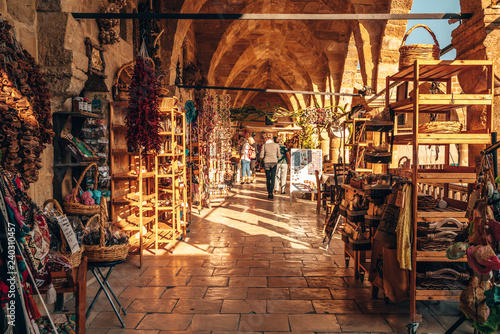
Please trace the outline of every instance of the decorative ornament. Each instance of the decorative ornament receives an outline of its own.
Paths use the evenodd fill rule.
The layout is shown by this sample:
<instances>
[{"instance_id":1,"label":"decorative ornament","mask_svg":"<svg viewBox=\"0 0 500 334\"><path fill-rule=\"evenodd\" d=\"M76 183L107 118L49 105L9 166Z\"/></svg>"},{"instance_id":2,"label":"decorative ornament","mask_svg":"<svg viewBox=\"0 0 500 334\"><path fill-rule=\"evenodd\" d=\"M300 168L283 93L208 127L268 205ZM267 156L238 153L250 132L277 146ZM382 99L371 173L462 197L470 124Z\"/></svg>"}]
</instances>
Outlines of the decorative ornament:
<instances>
[{"instance_id":1,"label":"decorative ornament","mask_svg":"<svg viewBox=\"0 0 500 334\"><path fill-rule=\"evenodd\" d=\"M118 33L114 29L119 23L119 19L96 19L100 30L99 36L99 40L101 44L114 44L119 42L120 38ZM110 0L108 4L105 7L101 8L100 13L119 13L122 8L126 5L126 0Z\"/></svg>"},{"instance_id":2,"label":"decorative ornament","mask_svg":"<svg viewBox=\"0 0 500 334\"><path fill-rule=\"evenodd\" d=\"M184 108L186 112L186 120L188 125L195 121L196 117L196 110L194 101L190 100L189 100L187 101L186 102Z\"/></svg>"}]
</instances>

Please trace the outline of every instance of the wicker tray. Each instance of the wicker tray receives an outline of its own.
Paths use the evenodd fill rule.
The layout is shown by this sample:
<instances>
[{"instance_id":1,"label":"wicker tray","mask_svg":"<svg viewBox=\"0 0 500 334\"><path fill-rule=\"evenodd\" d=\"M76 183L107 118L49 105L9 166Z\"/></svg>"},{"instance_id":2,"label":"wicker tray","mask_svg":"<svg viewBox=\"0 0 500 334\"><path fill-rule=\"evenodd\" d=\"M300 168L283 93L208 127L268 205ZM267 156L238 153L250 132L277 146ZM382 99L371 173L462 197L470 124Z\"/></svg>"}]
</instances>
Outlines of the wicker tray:
<instances>
[{"instance_id":1,"label":"wicker tray","mask_svg":"<svg viewBox=\"0 0 500 334\"><path fill-rule=\"evenodd\" d=\"M95 167L95 180L94 184L97 185L98 183L98 166L94 163L90 163L85 169L78 180L75 188L76 190L72 195L69 202L63 202L64 212L68 214L82 215L86 215L91 216L96 214L100 212L99 205L95 205L89 206L76 202L76 196L78 191L81 187L81 184L84 178L86 173L90 168ZM105 201L103 198L101 202Z\"/></svg>"},{"instance_id":2,"label":"wicker tray","mask_svg":"<svg viewBox=\"0 0 500 334\"><path fill-rule=\"evenodd\" d=\"M409 29L404 36L402 43L399 49L400 54L399 65L400 70L409 66L413 65L416 60L439 60L440 47L435 35L427 26L422 24L418 24ZM421 44L405 45L406 40L410 33L415 29L420 27L426 29L430 34L433 39L435 44Z\"/></svg>"},{"instance_id":3,"label":"wicker tray","mask_svg":"<svg viewBox=\"0 0 500 334\"><path fill-rule=\"evenodd\" d=\"M349 242L348 245L349 249L356 251L360 251L371 250L371 240L369 239L359 240L355 240L351 238L348 238Z\"/></svg>"},{"instance_id":4,"label":"wicker tray","mask_svg":"<svg viewBox=\"0 0 500 334\"><path fill-rule=\"evenodd\" d=\"M432 197L433 196L427 195L419 195L417 201L417 208L420 209L433 209L437 207L439 203L440 202Z\"/></svg>"},{"instance_id":5,"label":"wicker tray","mask_svg":"<svg viewBox=\"0 0 500 334\"><path fill-rule=\"evenodd\" d=\"M99 245L85 245L84 256L87 256L89 262L111 262L126 259L130 245L129 243L124 244L120 245L106 246L105 243L105 224L107 220L107 208L106 201L102 200L99 206L100 210L100 214L95 215L87 222L87 226L98 220L100 231L100 236Z\"/></svg>"}]
</instances>

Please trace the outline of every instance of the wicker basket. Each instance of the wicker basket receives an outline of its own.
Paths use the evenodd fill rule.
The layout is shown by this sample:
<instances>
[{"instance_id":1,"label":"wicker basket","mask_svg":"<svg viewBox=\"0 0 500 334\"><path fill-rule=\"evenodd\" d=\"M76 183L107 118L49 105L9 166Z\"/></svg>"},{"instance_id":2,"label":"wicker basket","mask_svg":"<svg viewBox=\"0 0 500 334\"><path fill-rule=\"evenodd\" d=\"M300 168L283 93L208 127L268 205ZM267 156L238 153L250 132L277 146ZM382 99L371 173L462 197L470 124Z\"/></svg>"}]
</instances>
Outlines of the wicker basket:
<instances>
[{"instance_id":1,"label":"wicker basket","mask_svg":"<svg viewBox=\"0 0 500 334\"><path fill-rule=\"evenodd\" d=\"M452 134L456 134L462 131L463 126L460 122L454 121L433 121L435 122L424 123L419 126L419 133L431 133Z\"/></svg>"},{"instance_id":2,"label":"wicker basket","mask_svg":"<svg viewBox=\"0 0 500 334\"><path fill-rule=\"evenodd\" d=\"M418 24L409 29L404 36L402 43L399 49L400 54L399 67L400 70L409 66L413 65L416 60L439 60L439 55L440 51L439 44L433 32L427 26L422 24ZM433 39L435 44L421 44L405 45L405 42L410 33L416 28L419 27L426 29L430 34Z\"/></svg>"},{"instance_id":3,"label":"wicker basket","mask_svg":"<svg viewBox=\"0 0 500 334\"><path fill-rule=\"evenodd\" d=\"M98 220L100 231L100 236L99 245L85 245L84 255L87 257L89 262L110 262L122 260L126 259L130 245L129 243L124 244L120 245L106 246L105 243L105 224L107 220L107 208L106 201L102 199L100 207L100 214L95 215L87 222L87 226L89 226L96 220Z\"/></svg>"},{"instance_id":4,"label":"wicker basket","mask_svg":"<svg viewBox=\"0 0 500 334\"><path fill-rule=\"evenodd\" d=\"M132 80L132 75L134 71L135 64L135 60L133 60L123 65L118 69L113 87L113 92L115 93L113 97L115 101L128 101L130 96L129 95L129 86ZM151 62L154 70L155 69L155 65L153 60L148 57Z\"/></svg>"},{"instance_id":5,"label":"wicker basket","mask_svg":"<svg viewBox=\"0 0 500 334\"><path fill-rule=\"evenodd\" d=\"M85 169L78 180L76 185L75 190L72 195L69 202L64 202L63 204L64 208L64 212L68 214L83 215L91 216L100 213L99 205L92 205L90 206L79 203L77 203L76 199L77 191L81 188L81 184L84 178L86 173L90 168L95 167L95 186L98 182L98 169L97 164L91 162Z\"/></svg>"},{"instance_id":6,"label":"wicker basket","mask_svg":"<svg viewBox=\"0 0 500 334\"><path fill-rule=\"evenodd\" d=\"M84 250L84 245L80 245L80 250L72 254L68 247L67 242L63 233L61 229L61 239L62 245L60 250L58 253L67 258L72 266L74 268L78 268L81 262L82 255ZM62 215L64 214L62 209L60 205L57 200L53 199L48 199L43 204L43 208L50 204L53 204L55 210Z\"/></svg>"}]
</instances>

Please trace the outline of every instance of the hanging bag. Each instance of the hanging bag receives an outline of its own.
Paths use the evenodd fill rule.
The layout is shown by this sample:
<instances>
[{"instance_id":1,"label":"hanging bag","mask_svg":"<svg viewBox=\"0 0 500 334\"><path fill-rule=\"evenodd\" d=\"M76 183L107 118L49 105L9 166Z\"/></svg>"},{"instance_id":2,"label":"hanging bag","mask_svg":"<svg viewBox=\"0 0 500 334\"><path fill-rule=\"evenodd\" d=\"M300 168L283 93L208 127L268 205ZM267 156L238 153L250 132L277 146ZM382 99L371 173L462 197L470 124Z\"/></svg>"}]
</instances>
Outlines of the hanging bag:
<instances>
[{"instance_id":1,"label":"hanging bag","mask_svg":"<svg viewBox=\"0 0 500 334\"><path fill-rule=\"evenodd\" d=\"M249 159L251 160L256 159L256 153L255 148L251 145L249 145L248 156Z\"/></svg>"}]
</instances>

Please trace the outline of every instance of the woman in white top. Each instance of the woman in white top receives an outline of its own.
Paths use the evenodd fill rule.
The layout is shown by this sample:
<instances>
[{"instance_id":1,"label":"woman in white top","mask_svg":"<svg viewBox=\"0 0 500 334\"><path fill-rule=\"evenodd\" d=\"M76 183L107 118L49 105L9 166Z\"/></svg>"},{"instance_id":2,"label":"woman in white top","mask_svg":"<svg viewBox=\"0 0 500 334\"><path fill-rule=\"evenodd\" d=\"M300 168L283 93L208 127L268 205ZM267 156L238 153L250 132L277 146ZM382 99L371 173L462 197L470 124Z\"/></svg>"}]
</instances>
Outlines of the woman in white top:
<instances>
[{"instance_id":1,"label":"woman in white top","mask_svg":"<svg viewBox=\"0 0 500 334\"><path fill-rule=\"evenodd\" d=\"M247 138L243 138L243 143L240 154L241 156L241 162L242 180L241 184L247 183L246 184L250 183L250 178L251 174L250 167L250 162L249 153L250 145Z\"/></svg>"}]
</instances>

